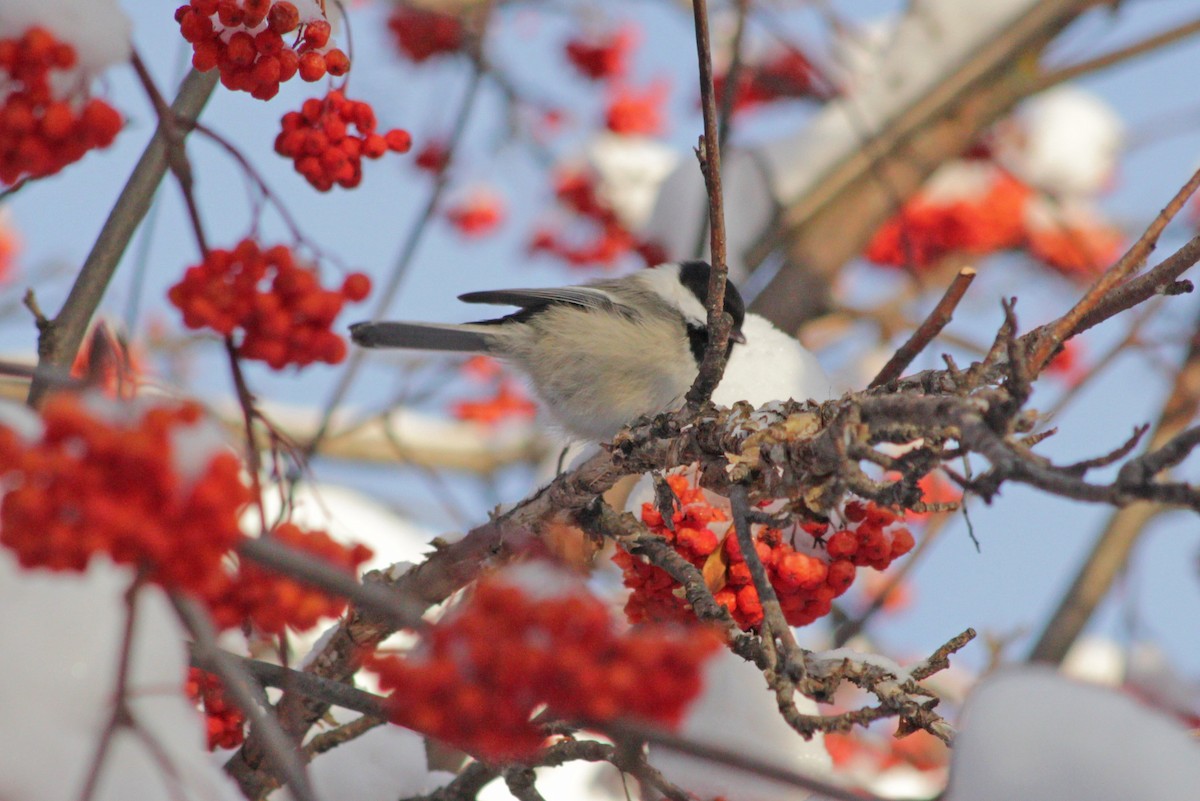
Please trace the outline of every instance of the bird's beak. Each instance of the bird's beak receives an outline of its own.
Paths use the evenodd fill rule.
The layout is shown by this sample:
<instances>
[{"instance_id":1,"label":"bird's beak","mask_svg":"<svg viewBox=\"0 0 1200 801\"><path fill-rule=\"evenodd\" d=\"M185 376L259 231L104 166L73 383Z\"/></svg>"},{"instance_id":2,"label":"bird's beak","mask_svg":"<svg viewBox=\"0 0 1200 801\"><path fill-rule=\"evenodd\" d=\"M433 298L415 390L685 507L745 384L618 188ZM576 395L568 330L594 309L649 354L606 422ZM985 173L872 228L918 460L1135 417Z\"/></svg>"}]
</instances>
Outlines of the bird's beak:
<instances>
[{"instance_id":1,"label":"bird's beak","mask_svg":"<svg viewBox=\"0 0 1200 801\"><path fill-rule=\"evenodd\" d=\"M742 344L746 344L746 339L742 331L735 329L730 332L729 338L731 342Z\"/></svg>"}]
</instances>

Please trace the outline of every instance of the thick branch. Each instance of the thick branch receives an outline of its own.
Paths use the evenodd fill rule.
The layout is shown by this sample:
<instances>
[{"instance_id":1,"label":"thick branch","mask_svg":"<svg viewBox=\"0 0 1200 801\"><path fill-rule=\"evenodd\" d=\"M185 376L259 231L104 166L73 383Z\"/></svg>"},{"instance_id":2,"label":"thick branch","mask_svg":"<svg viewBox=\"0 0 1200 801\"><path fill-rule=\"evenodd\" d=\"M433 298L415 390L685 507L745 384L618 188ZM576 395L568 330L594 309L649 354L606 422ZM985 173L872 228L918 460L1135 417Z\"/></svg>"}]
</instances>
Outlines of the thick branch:
<instances>
[{"instance_id":1,"label":"thick branch","mask_svg":"<svg viewBox=\"0 0 1200 801\"><path fill-rule=\"evenodd\" d=\"M40 326L38 375L34 376L27 402L32 406L40 405L51 385L40 376L69 368L78 350L89 323L134 233L152 204L155 192L167 169L168 132L160 124L119 196L79 273L63 306L55 318ZM189 119L198 117L217 83L217 74L214 70L206 73L188 72L172 105L173 114Z\"/></svg>"}]
</instances>

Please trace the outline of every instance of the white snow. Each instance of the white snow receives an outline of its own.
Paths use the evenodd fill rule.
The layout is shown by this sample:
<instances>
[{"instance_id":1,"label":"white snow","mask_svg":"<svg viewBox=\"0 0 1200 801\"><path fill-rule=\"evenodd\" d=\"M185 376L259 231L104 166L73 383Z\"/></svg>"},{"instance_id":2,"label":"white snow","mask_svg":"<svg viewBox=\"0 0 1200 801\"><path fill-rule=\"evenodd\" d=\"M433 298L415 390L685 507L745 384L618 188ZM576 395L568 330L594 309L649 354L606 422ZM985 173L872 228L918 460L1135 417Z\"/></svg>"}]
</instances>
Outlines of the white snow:
<instances>
[{"instance_id":1,"label":"white snow","mask_svg":"<svg viewBox=\"0 0 1200 801\"><path fill-rule=\"evenodd\" d=\"M314 794L319 799L353 799L357 801L389 801L423 794L444 785L453 777L445 773L435 773L428 770L424 740L419 734L398 726L385 724L315 757L310 764L309 773ZM340 724L354 720L357 714L336 708L332 715ZM285 790L273 798L292 799L293 795Z\"/></svg>"},{"instance_id":2,"label":"white snow","mask_svg":"<svg viewBox=\"0 0 1200 801\"><path fill-rule=\"evenodd\" d=\"M26 444L31 444L41 438L44 428L40 417L25 404L14 401L2 401L0 405L0 427L7 428Z\"/></svg>"},{"instance_id":3,"label":"white snow","mask_svg":"<svg viewBox=\"0 0 1200 801\"><path fill-rule=\"evenodd\" d=\"M598 194L613 209L624 226L634 229L644 225L653 210L655 199L662 183L680 161L680 153L650 137L618 135L605 131L591 141L587 149L588 160L599 176Z\"/></svg>"},{"instance_id":4,"label":"white snow","mask_svg":"<svg viewBox=\"0 0 1200 801\"><path fill-rule=\"evenodd\" d=\"M560 568L549 562L543 561L530 561L514 564L506 567L491 576L492 580L502 582L520 590L531 599L546 600L568 597L586 593L585 585L577 575Z\"/></svg>"},{"instance_id":5,"label":"white snow","mask_svg":"<svg viewBox=\"0 0 1200 801\"><path fill-rule=\"evenodd\" d=\"M727 650L710 660L706 668L704 692L692 705L679 732L683 737L756 757L789 769L827 779L832 771L832 762L821 734L807 742L781 718L773 693L756 667ZM724 797L741 801L794 801L798 795L796 789L662 749L650 748L649 761L671 781L702 798ZM798 694L795 703L802 714L819 714L816 703Z\"/></svg>"},{"instance_id":6,"label":"white snow","mask_svg":"<svg viewBox=\"0 0 1200 801\"><path fill-rule=\"evenodd\" d=\"M952 756L951 778L945 801L1060 801L1067 798L1082 801L1173 801L1195 797L1200 783L1200 747L1183 727L1121 694L1061 677L1046 667L1024 667L1006 670L983 682L968 699Z\"/></svg>"},{"instance_id":7,"label":"white snow","mask_svg":"<svg viewBox=\"0 0 1200 801\"><path fill-rule=\"evenodd\" d=\"M131 572L96 558L84 575L19 569L7 550L0 549L0 663L0 794L0 799L76 800L111 708L124 612L122 596L131 581ZM241 799L232 782L210 760L204 744L204 721L183 692L187 664L182 630L162 592L152 587L141 591L131 664L129 698L135 720L164 754L178 779L179 794L170 792L173 782L139 739L127 731L119 735L102 773L96 800L182 797L215 801Z\"/></svg>"},{"instance_id":8,"label":"white snow","mask_svg":"<svg viewBox=\"0 0 1200 801\"><path fill-rule=\"evenodd\" d=\"M1112 181L1125 136L1124 124L1113 108L1094 94L1074 86L1064 85L1049 90L1029 100L1018 114L1019 132L1001 138L1001 155L1006 166L1029 183L1061 198L1091 198L1108 188Z\"/></svg>"},{"instance_id":9,"label":"white snow","mask_svg":"<svg viewBox=\"0 0 1200 801\"><path fill-rule=\"evenodd\" d=\"M217 454L229 450L230 444L226 431L210 417L204 415L194 425L179 425L171 429L169 439L171 451L171 461L175 471L188 487L195 482Z\"/></svg>"},{"instance_id":10,"label":"white snow","mask_svg":"<svg viewBox=\"0 0 1200 801\"><path fill-rule=\"evenodd\" d=\"M131 23L116 0L0 0L0 37L19 36L32 27L39 26L51 31L57 38L74 46L78 57L78 67L88 79L112 65L127 59L131 52Z\"/></svg>"}]
</instances>

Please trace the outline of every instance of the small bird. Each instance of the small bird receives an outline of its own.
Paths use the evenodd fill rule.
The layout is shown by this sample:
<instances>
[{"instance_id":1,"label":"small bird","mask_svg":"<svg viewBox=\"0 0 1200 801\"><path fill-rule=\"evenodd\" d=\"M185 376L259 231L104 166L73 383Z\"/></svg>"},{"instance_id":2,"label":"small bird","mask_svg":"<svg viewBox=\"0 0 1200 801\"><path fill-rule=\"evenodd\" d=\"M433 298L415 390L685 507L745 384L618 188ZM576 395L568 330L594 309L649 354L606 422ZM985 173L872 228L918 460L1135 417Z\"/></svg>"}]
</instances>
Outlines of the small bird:
<instances>
[{"instance_id":1,"label":"small bird","mask_svg":"<svg viewBox=\"0 0 1200 801\"><path fill-rule=\"evenodd\" d=\"M642 270L623 278L561 288L479 291L458 296L464 302L517 306L519 311L502 317L463 324L396 322L362 322L351 326L352 339L362 347L487 353L506 361L528 376L547 408L568 432L593 442L608 439L637 418L679 408L696 377L708 338L706 302L711 265L702 261L684 261ZM732 284L727 284L723 307L734 320L727 355L747 342L742 329L746 314L742 297Z\"/></svg>"}]
</instances>

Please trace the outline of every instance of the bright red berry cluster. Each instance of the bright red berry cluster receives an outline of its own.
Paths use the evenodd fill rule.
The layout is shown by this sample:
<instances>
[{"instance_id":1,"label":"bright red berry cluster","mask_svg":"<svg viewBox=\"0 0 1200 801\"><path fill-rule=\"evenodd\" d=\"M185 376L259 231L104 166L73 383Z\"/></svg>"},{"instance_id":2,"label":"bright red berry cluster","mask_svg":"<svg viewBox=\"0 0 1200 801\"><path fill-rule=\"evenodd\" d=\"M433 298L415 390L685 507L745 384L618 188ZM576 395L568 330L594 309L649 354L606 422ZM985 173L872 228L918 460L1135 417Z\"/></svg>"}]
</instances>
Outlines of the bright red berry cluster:
<instances>
[{"instance_id":1,"label":"bright red berry cluster","mask_svg":"<svg viewBox=\"0 0 1200 801\"><path fill-rule=\"evenodd\" d=\"M733 101L735 111L785 99L810 98L825 100L831 96L831 91L819 72L801 51L789 48L774 54L759 64L745 64L739 73ZM714 94L719 100L725 96L727 75L714 76Z\"/></svg>"},{"instance_id":2,"label":"bright red berry cluster","mask_svg":"<svg viewBox=\"0 0 1200 801\"><path fill-rule=\"evenodd\" d=\"M218 676L196 668L189 668L185 688L186 695L198 704L205 716L208 750L236 748L245 740L245 718L242 712L226 698L223 685Z\"/></svg>"},{"instance_id":3,"label":"bright red berry cluster","mask_svg":"<svg viewBox=\"0 0 1200 801\"><path fill-rule=\"evenodd\" d=\"M584 77L596 81L602 81L621 78L627 71L629 54L636 41L636 32L632 27L625 26L603 35L587 37L576 37L569 40L564 48L568 59Z\"/></svg>"},{"instance_id":4,"label":"bright red berry cluster","mask_svg":"<svg viewBox=\"0 0 1200 801\"><path fill-rule=\"evenodd\" d=\"M431 139L414 155L413 162L416 167L434 174L442 172L450 161L450 153L445 142L435 139Z\"/></svg>"},{"instance_id":5,"label":"bright red berry cluster","mask_svg":"<svg viewBox=\"0 0 1200 801\"><path fill-rule=\"evenodd\" d=\"M362 158L377 159L389 152L407 152L412 146L411 136L404 129L394 129L383 134L376 133L376 118L372 108L367 102L348 100L340 90L332 90L324 99L310 98L304 102L300 112L287 112L282 119L282 129L275 142L275 152L294 160L295 170L319 191L328 191L335 185L351 189L362 181ZM357 134L351 132L351 125L357 130Z\"/></svg>"},{"instance_id":6,"label":"bright red berry cluster","mask_svg":"<svg viewBox=\"0 0 1200 801\"><path fill-rule=\"evenodd\" d=\"M123 122L118 112L102 100L75 95L57 95L52 87L51 73L72 70L77 62L76 51L70 44L57 40L51 32L39 27L33 27L17 38L0 38L0 82L3 86L3 101L0 105L0 183L11 185L21 180L47 176L80 159L91 149L107 147L120 131Z\"/></svg>"},{"instance_id":7,"label":"bright red berry cluster","mask_svg":"<svg viewBox=\"0 0 1200 801\"><path fill-rule=\"evenodd\" d=\"M980 166L970 166L962 181L966 185L960 190L938 192L932 195L918 194L880 228L867 246L866 255L869 260L882 265L927 268L953 253L982 255L1019 245L1023 237L1025 207L1032 194L1031 189L1008 173Z\"/></svg>"},{"instance_id":8,"label":"bright red berry cluster","mask_svg":"<svg viewBox=\"0 0 1200 801\"><path fill-rule=\"evenodd\" d=\"M895 513L871 503L852 501L845 504L842 513L848 523L847 527L832 534L826 540L826 551L832 559L847 559L856 566L867 566L880 570L886 569L894 559L910 551L914 545L914 540L908 529L899 524L903 520Z\"/></svg>"},{"instance_id":9,"label":"bright red berry cluster","mask_svg":"<svg viewBox=\"0 0 1200 801\"><path fill-rule=\"evenodd\" d=\"M845 511L847 525L825 540L829 525L809 523L795 530L789 542L780 530L755 524L755 547L790 625L803 626L829 613L833 600L847 590L855 579L858 566L867 565L881 569L914 546L912 537L897 515L868 503L850 502ZM685 474L667 478L680 503L673 516L674 529L668 528L660 512L651 504L643 505L642 520L704 574L715 599L727 608L742 628L755 629L763 619L761 603L726 510L713 504L701 489L692 486ZM691 612L677 592L678 584L664 571L620 549L613 558L624 574L624 583L632 591L625 608L631 622L690 619Z\"/></svg>"},{"instance_id":10,"label":"bright red berry cluster","mask_svg":"<svg viewBox=\"0 0 1200 801\"><path fill-rule=\"evenodd\" d=\"M475 238L482 237L493 232L503 222L505 215L504 199L493 191L480 189L472 192L446 209L446 219L466 237Z\"/></svg>"},{"instance_id":11,"label":"bright red berry cluster","mask_svg":"<svg viewBox=\"0 0 1200 801\"><path fill-rule=\"evenodd\" d=\"M345 609L345 600L331 596L321 590L260 566L250 560L241 560L236 573L230 576L224 591L209 600L210 610L217 625L222 628L231 628L249 621L258 631L270 634L282 634L285 629L304 630L311 628L321 619L338 617ZM274 528L268 536L293 549L310 554L321 562L353 575L372 555L370 549L360 544L350 546L342 545L320 530L306 531L291 523L282 523Z\"/></svg>"},{"instance_id":12,"label":"bright red berry cluster","mask_svg":"<svg viewBox=\"0 0 1200 801\"><path fill-rule=\"evenodd\" d=\"M458 401L453 406L452 411L455 417L462 420L468 420L490 424L496 424L509 419L530 419L536 416L537 408L517 383L509 378L502 378L498 383L495 392L491 397L481 400Z\"/></svg>"},{"instance_id":13,"label":"bright red berry cluster","mask_svg":"<svg viewBox=\"0 0 1200 801\"><path fill-rule=\"evenodd\" d=\"M39 441L26 443L9 435L7 448L0 446L0 471L7 489L0 504L0 542L14 551L23 566L82 571L94 556L106 553L114 562L140 567L151 581L206 597L218 581L223 557L240 538L239 514L251 496L240 475L240 461L229 451L216 451L205 458L176 452L175 442L201 422L201 410L193 404L148 407L120 406L97 396L56 395L47 402L42 413L43 432Z\"/></svg>"},{"instance_id":14,"label":"bright red berry cluster","mask_svg":"<svg viewBox=\"0 0 1200 801\"><path fill-rule=\"evenodd\" d=\"M1040 198L1035 190L1005 170L987 161L986 153L980 158L971 158L942 168L924 189L904 204L900 211L883 224L866 247L866 258L878 264L925 269L954 254L980 256L1008 249L1024 249L1045 264L1067 275L1087 277L1096 273L1118 257L1124 241L1120 232L1087 214Z\"/></svg>"},{"instance_id":15,"label":"bright red berry cluster","mask_svg":"<svg viewBox=\"0 0 1200 801\"><path fill-rule=\"evenodd\" d=\"M248 92L255 98L266 100L277 95L280 84L289 80L298 73L303 80L313 82L327 75L341 76L349 72L349 59L342 50L328 47L332 27L326 19L303 20L296 6L286 0L190 0L189 4L178 8L175 15L182 35L193 47L192 65L200 72L219 69L222 85L231 90ZM284 37L297 31L294 43L288 43Z\"/></svg>"},{"instance_id":16,"label":"bright red berry cluster","mask_svg":"<svg viewBox=\"0 0 1200 801\"><path fill-rule=\"evenodd\" d=\"M640 256L648 267L668 261L666 251L656 243L640 239L628 230L611 207L599 197L593 178L588 173L578 170L568 170L556 177L555 195L560 204L575 215L591 224L597 232L590 240L579 243L572 242L556 232L546 229L536 232L529 246L532 253L542 252L558 256L572 266L583 267L600 266L613 267L624 254L632 252Z\"/></svg>"},{"instance_id":17,"label":"bright red berry cluster","mask_svg":"<svg viewBox=\"0 0 1200 801\"><path fill-rule=\"evenodd\" d=\"M369 294L370 280L361 273L350 274L337 291L321 287L315 268L297 260L289 248L279 245L264 249L248 237L231 250L212 249L202 264L189 267L180 282L170 288L168 298L182 312L185 325L191 329L209 328L224 336L242 333L236 344L239 357L262 361L278 370L290 365L303 366L319 361L331 364L341 362L347 351L344 340L330 329L345 302L360 302Z\"/></svg>"},{"instance_id":18,"label":"bright red berry cluster","mask_svg":"<svg viewBox=\"0 0 1200 801\"><path fill-rule=\"evenodd\" d=\"M382 688L393 691L389 701L393 722L445 741L491 762L530 757L546 738L530 719L542 707L554 718L579 723L602 723L621 717L639 719L666 726L677 726L688 704L701 690L700 667L721 645L709 629L650 626L619 634L603 602L579 588L549 595L542 586L531 592L501 575L481 580L467 602L429 630L423 650L407 658L373 656L367 666L379 674Z\"/></svg>"},{"instance_id":19,"label":"bright red berry cluster","mask_svg":"<svg viewBox=\"0 0 1200 801\"><path fill-rule=\"evenodd\" d=\"M388 20L388 27L394 35L398 48L410 60L418 63L423 62L436 55L461 51L465 43L465 31L461 19L456 15L419 8L405 4L396 4Z\"/></svg>"},{"instance_id":20,"label":"bright red berry cluster","mask_svg":"<svg viewBox=\"0 0 1200 801\"><path fill-rule=\"evenodd\" d=\"M629 86L617 86L611 91L606 111L605 122L607 128L617 134L631 136L654 136L663 132L664 127L663 110L668 93L668 85L662 82L656 82L639 91Z\"/></svg>"}]
</instances>

